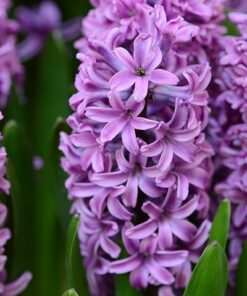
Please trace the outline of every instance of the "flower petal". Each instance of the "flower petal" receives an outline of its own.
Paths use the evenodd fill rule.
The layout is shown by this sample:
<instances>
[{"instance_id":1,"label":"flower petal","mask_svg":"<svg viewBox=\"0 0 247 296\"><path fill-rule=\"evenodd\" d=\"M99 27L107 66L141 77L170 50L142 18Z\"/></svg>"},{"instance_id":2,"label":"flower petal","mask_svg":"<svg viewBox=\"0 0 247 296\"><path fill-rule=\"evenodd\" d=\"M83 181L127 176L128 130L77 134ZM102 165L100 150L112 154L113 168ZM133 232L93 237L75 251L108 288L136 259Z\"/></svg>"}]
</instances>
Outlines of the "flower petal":
<instances>
[{"instance_id":1,"label":"flower petal","mask_svg":"<svg viewBox=\"0 0 247 296\"><path fill-rule=\"evenodd\" d=\"M117 258L120 255L121 249L117 244L110 239L104 233L102 236L101 234L100 244L103 250L109 255L113 258Z\"/></svg>"},{"instance_id":2,"label":"flower petal","mask_svg":"<svg viewBox=\"0 0 247 296\"><path fill-rule=\"evenodd\" d=\"M171 248L173 244L173 237L170 225L168 221L163 221L159 223L158 238L159 238L158 243L161 249Z\"/></svg>"},{"instance_id":3,"label":"flower petal","mask_svg":"<svg viewBox=\"0 0 247 296\"><path fill-rule=\"evenodd\" d=\"M191 240L194 236L197 230L197 229L193 224L186 220L171 220L170 223L171 228L174 235L183 241L190 242Z\"/></svg>"},{"instance_id":4,"label":"flower petal","mask_svg":"<svg viewBox=\"0 0 247 296\"><path fill-rule=\"evenodd\" d=\"M162 189L157 187L157 186L154 179L143 176L140 176L139 182L139 186L143 193L144 193L151 197L160 197L162 195L163 191Z\"/></svg>"},{"instance_id":5,"label":"flower petal","mask_svg":"<svg viewBox=\"0 0 247 296\"><path fill-rule=\"evenodd\" d=\"M150 258L148 263L147 266L148 269L150 273L153 277L159 284L170 285L174 282L174 278L172 274L166 269L162 267L159 263L154 260L155 259Z\"/></svg>"},{"instance_id":6,"label":"flower petal","mask_svg":"<svg viewBox=\"0 0 247 296\"><path fill-rule=\"evenodd\" d=\"M155 259L164 267L174 267L183 263L188 257L189 253L186 251L158 251L155 255Z\"/></svg>"},{"instance_id":7,"label":"flower petal","mask_svg":"<svg viewBox=\"0 0 247 296\"><path fill-rule=\"evenodd\" d=\"M141 130L146 130L154 128L157 124L157 122L156 121L145 118L137 117L133 117L131 120L131 125L132 125L134 129Z\"/></svg>"},{"instance_id":8,"label":"flower petal","mask_svg":"<svg viewBox=\"0 0 247 296\"><path fill-rule=\"evenodd\" d=\"M111 187L115 186L120 185L127 181L128 176L129 175L121 172L111 172L109 173L96 173L91 175L90 179L93 183L103 187Z\"/></svg>"},{"instance_id":9,"label":"flower petal","mask_svg":"<svg viewBox=\"0 0 247 296\"><path fill-rule=\"evenodd\" d=\"M188 217L197 209L198 205L198 196L195 196L195 197L185 204L179 208L174 210L171 210L170 213L172 217L172 218L177 219L183 219Z\"/></svg>"},{"instance_id":10,"label":"flower petal","mask_svg":"<svg viewBox=\"0 0 247 296\"><path fill-rule=\"evenodd\" d=\"M98 122L108 122L113 120L120 115L121 115L120 111L109 108L92 107L88 107L86 110L86 116L91 119Z\"/></svg>"},{"instance_id":11,"label":"flower petal","mask_svg":"<svg viewBox=\"0 0 247 296\"><path fill-rule=\"evenodd\" d=\"M125 233L126 235L127 236L132 239L143 239L148 237L154 233L156 231L157 227L157 223L155 220L151 219L149 220L131 228L127 229Z\"/></svg>"},{"instance_id":12,"label":"flower petal","mask_svg":"<svg viewBox=\"0 0 247 296\"><path fill-rule=\"evenodd\" d=\"M154 83L156 84L163 85L176 85L179 81L179 80L176 75L168 71L160 69L155 69L149 76L149 80Z\"/></svg>"},{"instance_id":13,"label":"flower petal","mask_svg":"<svg viewBox=\"0 0 247 296\"><path fill-rule=\"evenodd\" d=\"M148 201L144 203L142 207L142 211L147 214L150 218L154 219L158 219L161 215L163 211L164 210L160 207L149 201Z\"/></svg>"},{"instance_id":14,"label":"flower petal","mask_svg":"<svg viewBox=\"0 0 247 296\"><path fill-rule=\"evenodd\" d=\"M137 76L133 73L128 70L122 70L114 75L110 80L109 82L111 90L116 91L123 91L128 89L135 83Z\"/></svg>"},{"instance_id":15,"label":"flower petal","mask_svg":"<svg viewBox=\"0 0 247 296\"><path fill-rule=\"evenodd\" d=\"M133 127L129 123L123 128L122 133L122 140L123 144L127 150L135 155L137 155L139 152L139 146L137 140L135 131Z\"/></svg>"},{"instance_id":16,"label":"flower petal","mask_svg":"<svg viewBox=\"0 0 247 296\"><path fill-rule=\"evenodd\" d=\"M149 34L141 33L143 34L139 34L139 36L135 39L134 44L134 60L137 65L137 67L143 67L146 63L148 59L150 52L152 43L152 39L150 35Z\"/></svg>"},{"instance_id":17,"label":"flower petal","mask_svg":"<svg viewBox=\"0 0 247 296\"><path fill-rule=\"evenodd\" d=\"M130 272L137 268L141 263L141 259L137 254L125 259L119 260L114 262L110 264L109 271L110 273L121 274Z\"/></svg>"},{"instance_id":18,"label":"flower petal","mask_svg":"<svg viewBox=\"0 0 247 296\"><path fill-rule=\"evenodd\" d=\"M124 192L123 197L123 201L126 206L130 206L134 208L136 206L138 194L138 177L137 175L133 173L134 174L129 175L126 186L125 194Z\"/></svg>"},{"instance_id":19,"label":"flower petal","mask_svg":"<svg viewBox=\"0 0 247 296\"><path fill-rule=\"evenodd\" d=\"M148 280L149 276L148 270L144 267L146 266L140 266L132 271L130 275L130 282L133 287L137 289L147 288L148 284Z\"/></svg>"},{"instance_id":20,"label":"flower petal","mask_svg":"<svg viewBox=\"0 0 247 296\"><path fill-rule=\"evenodd\" d=\"M127 124L128 120L127 114L123 113L122 115L112 121L111 121L105 125L101 132L101 136L100 137L102 142L105 142L110 141L118 135L122 130L126 124Z\"/></svg>"},{"instance_id":21,"label":"flower petal","mask_svg":"<svg viewBox=\"0 0 247 296\"><path fill-rule=\"evenodd\" d=\"M125 49L121 47L117 47L119 48L115 48L113 51L117 57L126 68L131 69L135 69L135 63L132 57L129 52Z\"/></svg>"},{"instance_id":22,"label":"flower petal","mask_svg":"<svg viewBox=\"0 0 247 296\"><path fill-rule=\"evenodd\" d=\"M137 76L136 78L134 91L133 95L133 99L138 102L142 102L145 98L147 96L149 84L149 80L148 77L142 76L144 77L139 77Z\"/></svg>"}]
</instances>

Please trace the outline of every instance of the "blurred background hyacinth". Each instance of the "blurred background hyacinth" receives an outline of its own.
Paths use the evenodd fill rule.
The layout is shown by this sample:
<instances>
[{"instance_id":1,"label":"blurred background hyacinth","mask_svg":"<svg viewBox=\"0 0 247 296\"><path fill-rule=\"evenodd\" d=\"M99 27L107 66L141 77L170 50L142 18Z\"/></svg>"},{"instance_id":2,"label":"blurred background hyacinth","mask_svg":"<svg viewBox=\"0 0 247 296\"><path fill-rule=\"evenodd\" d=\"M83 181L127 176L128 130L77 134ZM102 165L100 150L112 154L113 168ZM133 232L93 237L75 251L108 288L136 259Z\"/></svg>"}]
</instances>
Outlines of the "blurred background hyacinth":
<instances>
[{"instance_id":1,"label":"blurred background hyacinth","mask_svg":"<svg viewBox=\"0 0 247 296\"><path fill-rule=\"evenodd\" d=\"M247 2L243 0L75 0L71 3L65 0L0 0L0 258L0 296L82 295L87 296L247 296L246 272L247 268L247 18Z\"/></svg>"}]
</instances>

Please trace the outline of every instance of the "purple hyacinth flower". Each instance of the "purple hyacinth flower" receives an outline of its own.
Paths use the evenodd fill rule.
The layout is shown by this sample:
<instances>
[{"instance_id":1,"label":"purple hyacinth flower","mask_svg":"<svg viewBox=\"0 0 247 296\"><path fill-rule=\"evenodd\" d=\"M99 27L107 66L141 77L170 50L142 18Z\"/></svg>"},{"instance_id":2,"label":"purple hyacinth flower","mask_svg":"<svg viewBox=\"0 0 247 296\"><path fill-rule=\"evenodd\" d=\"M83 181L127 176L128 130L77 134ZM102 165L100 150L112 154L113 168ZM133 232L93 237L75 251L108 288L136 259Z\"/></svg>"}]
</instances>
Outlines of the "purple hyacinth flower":
<instances>
[{"instance_id":1,"label":"purple hyacinth flower","mask_svg":"<svg viewBox=\"0 0 247 296\"><path fill-rule=\"evenodd\" d=\"M114 75L110 81L110 86L113 91L122 91L128 89L135 84L133 95L134 100L138 102L143 101L146 96L148 92L149 84L151 82L158 84L174 85L178 83L178 78L172 73L162 69L158 68L162 61L162 53L158 47L153 47L152 42L152 37L147 34L141 34L134 40L134 45L133 58L126 49L122 48L117 48L113 51L117 57L121 62L124 67L124 69Z\"/></svg>"},{"instance_id":2,"label":"purple hyacinth flower","mask_svg":"<svg viewBox=\"0 0 247 296\"><path fill-rule=\"evenodd\" d=\"M120 132L121 134L123 143L126 149L130 152L136 155L139 151L139 145L136 136L135 130L146 130L154 128L157 124L157 122L153 120L147 119L139 116L143 110L145 106L143 103L138 103L130 99L124 104L118 95L113 95L110 100L110 104L112 108L96 107L88 107L85 115L91 119L100 122L107 123L102 130L100 138L103 143L109 141L113 140Z\"/></svg>"},{"instance_id":3,"label":"purple hyacinth flower","mask_svg":"<svg viewBox=\"0 0 247 296\"><path fill-rule=\"evenodd\" d=\"M165 285L169 285L175 281L174 277L165 267L173 267L181 264L185 260L188 255L186 251L158 251L157 246L158 241L156 236L153 235L141 241L137 240L131 241L128 239L124 239L126 248L131 256L129 258L116 261L111 264L109 268L110 272L114 273L119 274L130 272L130 281L133 286L138 289L147 287L150 280L149 277L151 276L156 281L161 284Z\"/></svg>"}]
</instances>

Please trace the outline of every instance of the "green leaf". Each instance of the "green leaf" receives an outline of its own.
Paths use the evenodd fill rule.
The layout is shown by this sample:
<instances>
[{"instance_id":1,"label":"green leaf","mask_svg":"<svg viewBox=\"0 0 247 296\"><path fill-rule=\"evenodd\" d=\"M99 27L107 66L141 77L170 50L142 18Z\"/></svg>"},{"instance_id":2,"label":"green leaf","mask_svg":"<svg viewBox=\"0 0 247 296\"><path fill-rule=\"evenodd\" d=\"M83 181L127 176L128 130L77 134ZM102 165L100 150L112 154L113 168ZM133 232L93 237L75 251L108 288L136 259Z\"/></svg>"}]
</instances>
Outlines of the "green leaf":
<instances>
[{"instance_id":1,"label":"green leaf","mask_svg":"<svg viewBox=\"0 0 247 296\"><path fill-rule=\"evenodd\" d=\"M66 291L63 295L64 296L79 296L75 290L74 289L70 289Z\"/></svg>"},{"instance_id":2,"label":"green leaf","mask_svg":"<svg viewBox=\"0 0 247 296\"><path fill-rule=\"evenodd\" d=\"M227 259L224 251L218 242L214 241L209 245L207 246L202 255L193 272L189 283L183 295L184 296L224 296L228 278Z\"/></svg>"},{"instance_id":3,"label":"green leaf","mask_svg":"<svg viewBox=\"0 0 247 296\"><path fill-rule=\"evenodd\" d=\"M83 261L80 253L78 235L77 236L79 225L79 216L74 214L69 225L67 237L66 252L66 266L67 282L68 288L75 288L79 294L85 296L89 296L90 294L88 290L87 281L85 271L83 267Z\"/></svg>"},{"instance_id":4,"label":"green leaf","mask_svg":"<svg viewBox=\"0 0 247 296\"><path fill-rule=\"evenodd\" d=\"M42 157L44 161L44 168L34 173L35 181L35 194L33 195L35 218L34 218L36 230L31 246L35 249L36 255L34 283L37 293L32 295L61 295L66 288L65 283L66 272L64 267L65 247L66 242L65 239L66 234L62 231L60 222L58 218L54 195L54 188L51 183L50 166L50 141L52 136L53 126L58 116L62 116L66 117L69 113L69 100L73 78L71 71L70 56L64 43L58 35L54 34L46 40L44 48L38 57L29 64L29 70L27 73L27 89L29 132L33 146L33 155L37 155ZM64 190L64 184L61 184L61 191Z\"/></svg>"},{"instance_id":5,"label":"green leaf","mask_svg":"<svg viewBox=\"0 0 247 296\"><path fill-rule=\"evenodd\" d=\"M245 243L243 247L243 250L241 255L239 261L236 274L236 279L235 294L233 295L238 296L246 296L247 294L247 282L246 278L247 262L247 243Z\"/></svg>"},{"instance_id":6,"label":"green leaf","mask_svg":"<svg viewBox=\"0 0 247 296\"><path fill-rule=\"evenodd\" d=\"M134 289L130 284L129 280L129 276L128 274L125 274L121 275L117 275L115 276L116 280L116 286L115 295L118 296L139 296L143 295L143 292L139 290Z\"/></svg>"},{"instance_id":7,"label":"green leaf","mask_svg":"<svg viewBox=\"0 0 247 296\"><path fill-rule=\"evenodd\" d=\"M67 117L70 112L69 105L69 98L71 94L71 87L73 80L70 61L72 60L67 51L66 46L58 34L53 34L47 41L45 46L38 60L38 66L36 67L37 75L33 97L29 98L33 103L30 107L32 111L30 115L32 117L30 121L34 123L32 133L35 145L35 152L43 157L47 151L47 147L52 128L58 116L62 116Z\"/></svg>"},{"instance_id":8,"label":"green leaf","mask_svg":"<svg viewBox=\"0 0 247 296\"><path fill-rule=\"evenodd\" d=\"M231 21L227 20L226 19L223 23L223 24L227 30L227 35L235 36L239 36L240 35L238 29Z\"/></svg>"},{"instance_id":9,"label":"green leaf","mask_svg":"<svg viewBox=\"0 0 247 296\"><path fill-rule=\"evenodd\" d=\"M48 162L49 167L51 188L53 189L53 194L55 201L56 206L62 227L64 231L68 231L67 230L70 220L70 216L69 212L70 212L71 203L67 197L67 191L65 187L65 181L67 177L66 173L62 169L60 165L62 154L59 150L60 132L64 131L65 132L69 132L69 128L66 122L63 118L59 117L57 119L53 129L51 140L49 145Z\"/></svg>"},{"instance_id":10,"label":"green leaf","mask_svg":"<svg viewBox=\"0 0 247 296\"><path fill-rule=\"evenodd\" d=\"M230 213L231 211L230 204L229 200L223 200L220 204L216 214L214 218L209 237L209 243L213 241L217 241L221 246L224 250L225 249L228 237L228 234L230 222Z\"/></svg>"},{"instance_id":11,"label":"green leaf","mask_svg":"<svg viewBox=\"0 0 247 296\"><path fill-rule=\"evenodd\" d=\"M74 215L71 220L68 231L67 243L66 254L66 265L67 277L68 285L70 288L74 287L73 267L73 255L74 247L76 240L77 235L79 227L80 220L78 215Z\"/></svg>"}]
</instances>

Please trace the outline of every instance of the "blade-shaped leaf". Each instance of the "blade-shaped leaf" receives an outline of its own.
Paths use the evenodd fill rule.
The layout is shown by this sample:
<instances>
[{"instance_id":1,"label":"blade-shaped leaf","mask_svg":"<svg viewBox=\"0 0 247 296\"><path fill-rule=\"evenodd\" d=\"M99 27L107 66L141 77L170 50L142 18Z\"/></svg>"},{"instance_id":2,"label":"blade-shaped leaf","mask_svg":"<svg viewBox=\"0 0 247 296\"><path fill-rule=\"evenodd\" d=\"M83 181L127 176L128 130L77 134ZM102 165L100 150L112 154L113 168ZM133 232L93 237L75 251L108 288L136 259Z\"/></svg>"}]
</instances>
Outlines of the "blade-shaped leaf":
<instances>
[{"instance_id":1,"label":"blade-shaped leaf","mask_svg":"<svg viewBox=\"0 0 247 296\"><path fill-rule=\"evenodd\" d=\"M216 214L213 221L209 237L209 243L213 241L217 241L221 246L224 250L225 249L228 237L228 234L230 222L230 212L231 212L230 208L230 204L229 200L223 200L220 204Z\"/></svg>"},{"instance_id":2,"label":"blade-shaped leaf","mask_svg":"<svg viewBox=\"0 0 247 296\"><path fill-rule=\"evenodd\" d=\"M59 144L60 132L63 131L68 132L69 128L66 122L63 118L59 117L56 121L49 146L48 161L50 176L51 187L53 190L53 195L55 199L56 208L64 231L67 231L70 219L70 214L69 214L71 203L67 197L67 192L65 186L65 181L67 176L61 168L60 163L62 155L58 148Z\"/></svg>"},{"instance_id":3,"label":"blade-shaped leaf","mask_svg":"<svg viewBox=\"0 0 247 296\"><path fill-rule=\"evenodd\" d=\"M77 292L73 289L70 289L66 291L63 295L64 296L78 296Z\"/></svg>"},{"instance_id":4,"label":"blade-shaped leaf","mask_svg":"<svg viewBox=\"0 0 247 296\"><path fill-rule=\"evenodd\" d=\"M78 236L77 236L79 225L79 216L74 214L69 225L67 237L66 258L66 264L67 280L68 288L75 288L81 295L85 296L89 296L85 271L82 262L82 258L80 254Z\"/></svg>"},{"instance_id":5,"label":"blade-shaped leaf","mask_svg":"<svg viewBox=\"0 0 247 296\"><path fill-rule=\"evenodd\" d=\"M58 35L55 34L48 39L39 59L37 70L37 80L35 83L35 87L32 100L33 101L32 112L32 121L34 122L33 131L33 138L34 138L36 154L43 156L46 151L51 131L54 123L58 116L62 116L66 117L69 113L69 99L71 92L71 87L73 79L70 62L70 57L64 43Z\"/></svg>"},{"instance_id":6,"label":"blade-shaped leaf","mask_svg":"<svg viewBox=\"0 0 247 296\"><path fill-rule=\"evenodd\" d=\"M247 294L247 283L246 279L247 263L247 243L245 243L243 249L242 253L240 257L237 269L236 277L235 296L246 296Z\"/></svg>"},{"instance_id":7,"label":"blade-shaped leaf","mask_svg":"<svg viewBox=\"0 0 247 296\"><path fill-rule=\"evenodd\" d=\"M64 43L58 35L54 34L46 40L44 48L40 54L33 62L29 64L30 68L27 74L27 80L31 82L27 85L29 130L33 146L34 154L42 157L44 161L44 168L35 172L35 194L33 198L35 201L35 208L36 236L33 241L32 245L39 257L37 256L35 273L36 289L40 295L61 295L65 289L64 282L65 273L63 260L65 248L65 235L61 230L54 199L54 191L51 185L49 147L52 130L55 121L58 116L67 116L69 113L69 106L68 101L71 91L72 79L70 64L70 56ZM61 184L61 189L65 186Z\"/></svg>"},{"instance_id":8,"label":"blade-shaped leaf","mask_svg":"<svg viewBox=\"0 0 247 296\"><path fill-rule=\"evenodd\" d=\"M224 296L227 283L228 276L227 263L227 259L224 251L220 245L216 241L208 245L202 255L193 272L189 283L183 295L184 296Z\"/></svg>"},{"instance_id":9,"label":"blade-shaped leaf","mask_svg":"<svg viewBox=\"0 0 247 296\"><path fill-rule=\"evenodd\" d=\"M74 287L73 270L73 256L74 246L75 244L80 222L79 217L78 215L74 215L71 220L68 230L67 244L66 253L66 265L67 277L68 285L70 288Z\"/></svg>"},{"instance_id":10,"label":"blade-shaped leaf","mask_svg":"<svg viewBox=\"0 0 247 296\"><path fill-rule=\"evenodd\" d=\"M122 275L116 275L116 281L115 286L116 284L115 295L118 296L139 296L143 295L143 292L141 291L139 291L131 287L129 280L129 276L128 274L124 274Z\"/></svg>"}]
</instances>

